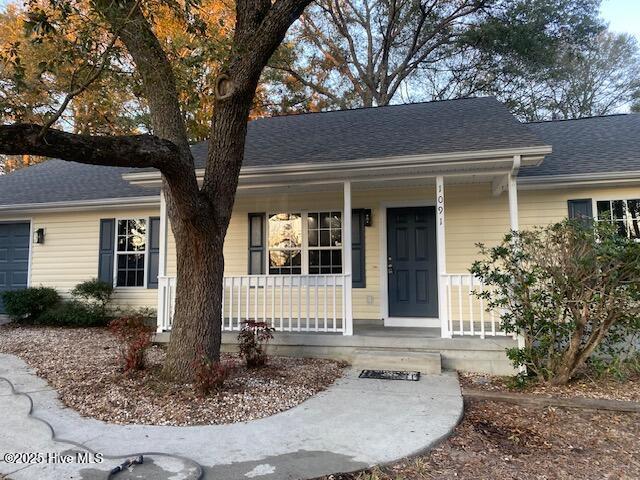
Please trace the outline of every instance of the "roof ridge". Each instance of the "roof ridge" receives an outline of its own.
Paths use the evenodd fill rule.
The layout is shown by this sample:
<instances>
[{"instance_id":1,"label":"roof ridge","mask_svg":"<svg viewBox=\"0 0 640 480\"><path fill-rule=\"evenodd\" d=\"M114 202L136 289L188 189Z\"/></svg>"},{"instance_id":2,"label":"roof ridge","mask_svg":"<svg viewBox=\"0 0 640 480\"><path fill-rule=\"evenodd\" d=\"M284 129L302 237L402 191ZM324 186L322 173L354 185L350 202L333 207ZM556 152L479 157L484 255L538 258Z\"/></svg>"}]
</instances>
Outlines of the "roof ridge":
<instances>
[{"instance_id":1,"label":"roof ridge","mask_svg":"<svg viewBox=\"0 0 640 480\"><path fill-rule=\"evenodd\" d=\"M634 112L629 112L625 113L618 113L598 115L593 115L584 117L574 118L557 119L539 120L526 122L522 122L526 125L534 124L551 123L568 122L572 121L587 120L602 118L614 117L621 116L632 116L637 114Z\"/></svg>"},{"instance_id":2,"label":"roof ridge","mask_svg":"<svg viewBox=\"0 0 640 480\"><path fill-rule=\"evenodd\" d=\"M281 113L263 117L257 118L251 122L253 122L274 118L289 117L295 117L304 115L325 114L366 110L391 108L395 107L419 105L470 100L493 99L497 98L491 94L486 96L470 96L447 99L440 99L415 102L370 106L365 106L349 108L329 110L305 112Z\"/></svg>"}]
</instances>

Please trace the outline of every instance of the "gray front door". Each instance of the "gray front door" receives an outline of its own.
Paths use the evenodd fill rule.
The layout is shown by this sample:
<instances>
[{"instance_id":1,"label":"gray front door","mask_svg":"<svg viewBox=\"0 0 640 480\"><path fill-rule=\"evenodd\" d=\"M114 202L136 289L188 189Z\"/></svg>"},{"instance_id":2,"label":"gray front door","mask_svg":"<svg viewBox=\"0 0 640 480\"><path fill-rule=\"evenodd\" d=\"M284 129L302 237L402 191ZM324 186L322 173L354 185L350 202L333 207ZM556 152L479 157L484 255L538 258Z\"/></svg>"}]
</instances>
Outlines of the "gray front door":
<instances>
[{"instance_id":1,"label":"gray front door","mask_svg":"<svg viewBox=\"0 0 640 480\"><path fill-rule=\"evenodd\" d=\"M29 249L30 235L30 227L29 223L0 223L0 292L27 288L28 274ZM0 314L5 313L1 298L0 299Z\"/></svg>"},{"instance_id":2,"label":"gray front door","mask_svg":"<svg viewBox=\"0 0 640 480\"><path fill-rule=\"evenodd\" d=\"M408 208L388 208L387 213L387 237L388 301L390 317L429 317L434 318L438 316L437 293L437 259L435 223L435 207L410 207Z\"/></svg>"}]
</instances>

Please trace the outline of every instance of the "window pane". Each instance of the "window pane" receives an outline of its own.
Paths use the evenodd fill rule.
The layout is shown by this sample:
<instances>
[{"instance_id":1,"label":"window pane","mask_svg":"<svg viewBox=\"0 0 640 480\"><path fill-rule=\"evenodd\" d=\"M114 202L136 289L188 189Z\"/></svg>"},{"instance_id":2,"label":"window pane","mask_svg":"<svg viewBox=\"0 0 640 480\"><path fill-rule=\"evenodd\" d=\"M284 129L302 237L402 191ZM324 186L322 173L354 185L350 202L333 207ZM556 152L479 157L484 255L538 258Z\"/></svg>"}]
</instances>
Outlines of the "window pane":
<instances>
[{"instance_id":1,"label":"window pane","mask_svg":"<svg viewBox=\"0 0 640 480\"><path fill-rule=\"evenodd\" d=\"M640 201L639 199L636 199L632 200L628 200L627 205L630 217L637 219L640 219Z\"/></svg>"},{"instance_id":2,"label":"window pane","mask_svg":"<svg viewBox=\"0 0 640 480\"><path fill-rule=\"evenodd\" d=\"M629 222L629 234L631 238L636 239L640 239L640 219L634 219Z\"/></svg>"},{"instance_id":3,"label":"window pane","mask_svg":"<svg viewBox=\"0 0 640 480\"><path fill-rule=\"evenodd\" d=\"M328 230L321 230L320 233L320 246L329 246L331 245L330 240L330 231Z\"/></svg>"},{"instance_id":4,"label":"window pane","mask_svg":"<svg viewBox=\"0 0 640 480\"><path fill-rule=\"evenodd\" d=\"M601 220L607 220L611 219L611 206L609 201L598 201L597 204L597 211L598 219Z\"/></svg>"},{"instance_id":5,"label":"window pane","mask_svg":"<svg viewBox=\"0 0 640 480\"><path fill-rule=\"evenodd\" d=\"M318 229L319 227L319 214L317 213L309 213L308 216L308 226L310 230L313 229Z\"/></svg>"},{"instance_id":6,"label":"window pane","mask_svg":"<svg viewBox=\"0 0 640 480\"><path fill-rule=\"evenodd\" d=\"M334 246L340 246L342 245L341 240L341 230L332 230L331 233L331 245Z\"/></svg>"},{"instance_id":7,"label":"window pane","mask_svg":"<svg viewBox=\"0 0 640 480\"><path fill-rule=\"evenodd\" d=\"M302 246L302 226L300 214L294 214L280 213L269 216L269 248L298 248Z\"/></svg>"},{"instance_id":8,"label":"window pane","mask_svg":"<svg viewBox=\"0 0 640 480\"><path fill-rule=\"evenodd\" d=\"M331 224L331 216L329 212L321 212L320 215L320 228L324 228L326 229L330 228Z\"/></svg>"},{"instance_id":9,"label":"window pane","mask_svg":"<svg viewBox=\"0 0 640 480\"><path fill-rule=\"evenodd\" d=\"M331 264L331 251L329 250L322 250L320 253L320 262L322 266L328 265L329 267Z\"/></svg>"},{"instance_id":10,"label":"window pane","mask_svg":"<svg viewBox=\"0 0 640 480\"><path fill-rule=\"evenodd\" d=\"M628 236L627 229L625 222L621 221L616 221L615 224L619 234L622 236Z\"/></svg>"},{"instance_id":11,"label":"window pane","mask_svg":"<svg viewBox=\"0 0 640 480\"><path fill-rule=\"evenodd\" d=\"M118 271L117 276L117 286L126 286L126 271Z\"/></svg>"},{"instance_id":12,"label":"window pane","mask_svg":"<svg viewBox=\"0 0 640 480\"><path fill-rule=\"evenodd\" d=\"M309 230L308 233L308 242L309 246L318 246L319 235L318 234L318 230Z\"/></svg>"},{"instance_id":13,"label":"window pane","mask_svg":"<svg viewBox=\"0 0 640 480\"><path fill-rule=\"evenodd\" d=\"M331 228L334 229L341 229L341 212L332 212L331 217Z\"/></svg>"},{"instance_id":14,"label":"window pane","mask_svg":"<svg viewBox=\"0 0 640 480\"><path fill-rule=\"evenodd\" d=\"M314 266L316 267L320 265L320 260L319 251L317 250L309 250L309 265L310 267Z\"/></svg>"},{"instance_id":15,"label":"window pane","mask_svg":"<svg viewBox=\"0 0 640 480\"><path fill-rule=\"evenodd\" d=\"M620 200L612 201L613 205L613 218L616 220L620 220L624 219L625 215L624 201Z\"/></svg>"},{"instance_id":16,"label":"window pane","mask_svg":"<svg viewBox=\"0 0 640 480\"><path fill-rule=\"evenodd\" d=\"M118 223L118 235L126 235L127 229L127 225L128 221L126 220L119 220Z\"/></svg>"},{"instance_id":17,"label":"window pane","mask_svg":"<svg viewBox=\"0 0 640 480\"><path fill-rule=\"evenodd\" d=\"M332 252L332 256L331 260L333 268L334 267L341 267L342 263L342 251L340 250L333 250ZM336 272L334 268L334 273L339 273L341 272Z\"/></svg>"}]
</instances>

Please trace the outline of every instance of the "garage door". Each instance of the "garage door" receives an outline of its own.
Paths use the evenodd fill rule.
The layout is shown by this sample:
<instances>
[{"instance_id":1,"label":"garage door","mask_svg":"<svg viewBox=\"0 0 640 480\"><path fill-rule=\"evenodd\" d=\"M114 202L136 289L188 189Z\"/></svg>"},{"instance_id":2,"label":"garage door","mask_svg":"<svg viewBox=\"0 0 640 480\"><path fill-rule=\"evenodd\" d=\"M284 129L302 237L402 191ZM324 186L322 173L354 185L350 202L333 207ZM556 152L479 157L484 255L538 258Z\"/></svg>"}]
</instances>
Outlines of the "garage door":
<instances>
[{"instance_id":1,"label":"garage door","mask_svg":"<svg viewBox=\"0 0 640 480\"><path fill-rule=\"evenodd\" d=\"M27 287L30 237L30 227L29 223L0 223L0 292L10 290L16 290ZM0 298L0 314L4 313L4 308Z\"/></svg>"}]
</instances>

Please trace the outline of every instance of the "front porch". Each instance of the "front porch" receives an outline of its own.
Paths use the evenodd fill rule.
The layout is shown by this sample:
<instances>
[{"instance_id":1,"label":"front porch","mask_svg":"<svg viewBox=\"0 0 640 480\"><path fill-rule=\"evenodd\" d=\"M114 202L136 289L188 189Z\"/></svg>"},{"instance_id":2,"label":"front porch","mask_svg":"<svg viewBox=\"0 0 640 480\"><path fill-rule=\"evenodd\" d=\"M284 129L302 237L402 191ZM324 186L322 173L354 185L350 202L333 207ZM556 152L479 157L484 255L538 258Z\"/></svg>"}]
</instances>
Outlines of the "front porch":
<instances>
[{"instance_id":1,"label":"front porch","mask_svg":"<svg viewBox=\"0 0 640 480\"><path fill-rule=\"evenodd\" d=\"M429 356L438 355L438 366L445 370L453 370L479 372L496 375L512 375L515 371L505 355L505 348L516 346L516 341L510 336L498 336L482 339L478 336L441 338L440 328L398 327L384 327L381 323L373 324L364 324L355 322L353 335L345 336L339 332L319 334L308 332L276 332L268 347L270 355L300 356L338 359L357 364L357 355L364 353L374 353L381 357L393 354L407 354ZM237 351L237 333L225 329L222 336L222 346L224 351L231 352ZM169 341L170 332L156 333L155 341L162 343ZM386 367L380 363L377 368Z\"/></svg>"},{"instance_id":2,"label":"front porch","mask_svg":"<svg viewBox=\"0 0 640 480\"><path fill-rule=\"evenodd\" d=\"M419 161L409 166L373 166L354 172L329 172L325 178L311 177L305 172L287 173L287 178L255 176L241 182L225 247L226 266L223 287L222 328L226 339L232 338L246 320L263 321L275 329L282 347L291 347L298 342L308 347L328 348L332 345L355 348L371 342L382 349L390 339L403 348L429 349L452 348L465 344L459 337L473 337L481 341L498 342L503 353L503 341L513 342L514 337L502 331L498 313L486 309L485 301L473 295L486 287L466 271L477 255L476 242L490 243L499 240L508 230L518 230L518 211L516 175L520 165L530 165L541 160L539 153L504 155L497 153L474 160L446 156L446 163L436 165ZM296 263L288 256L285 269L273 264L274 256L270 246L254 248L251 221L262 210L262 226L283 211L301 224ZM166 207L163 197L161 204L158 307L158 335L165 339L172 326L176 292L176 276L169 273L167 258L171 255ZM310 233L305 224L322 215L316 212L330 212L341 233L330 252L338 254L338 269L324 274L311 261ZM411 228L410 235L433 235L433 239L413 240L412 248L423 252L405 262L405 275L401 280L395 268L401 259L393 236L402 230L398 225L391 229L391 211L418 212L423 218ZM401 289L414 293L413 304L428 303L422 314L394 313ZM359 233L351 215L343 215L357 210L369 212L368 225ZM364 248L364 239L353 239L359 235L366 237L366 252L359 260L352 253ZM367 281L356 285L358 262ZM421 271L411 269L421 255L425 258ZM454 339L454 343L440 344L435 340ZM257 275L254 263L263 270ZM339 336L358 338L338 340ZM378 330L367 327L373 322ZM401 325L405 330L393 330ZM407 327L421 327L418 331Z\"/></svg>"}]
</instances>

